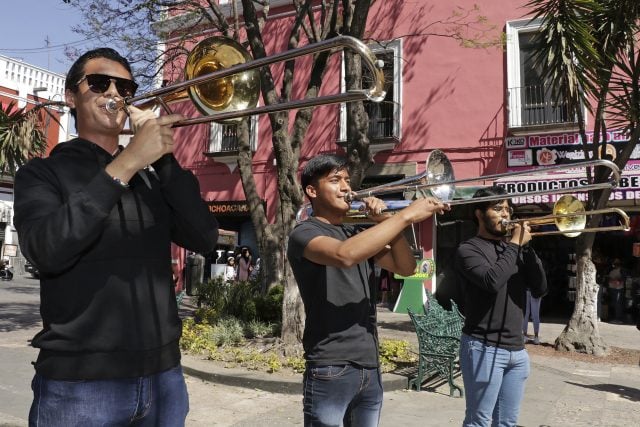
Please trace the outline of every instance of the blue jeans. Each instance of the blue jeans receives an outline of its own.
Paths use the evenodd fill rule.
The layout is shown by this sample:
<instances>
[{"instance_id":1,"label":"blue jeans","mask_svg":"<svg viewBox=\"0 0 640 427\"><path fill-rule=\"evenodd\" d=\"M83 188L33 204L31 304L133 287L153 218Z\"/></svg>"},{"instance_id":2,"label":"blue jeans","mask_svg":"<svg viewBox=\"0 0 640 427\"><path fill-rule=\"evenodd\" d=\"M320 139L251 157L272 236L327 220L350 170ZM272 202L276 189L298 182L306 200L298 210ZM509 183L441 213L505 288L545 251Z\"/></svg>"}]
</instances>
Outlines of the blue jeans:
<instances>
[{"instance_id":1,"label":"blue jeans","mask_svg":"<svg viewBox=\"0 0 640 427\"><path fill-rule=\"evenodd\" d=\"M378 426L383 398L383 392L379 368L363 368L351 365L315 366L307 365L303 381L303 399L304 425L316 427L333 426L373 427Z\"/></svg>"},{"instance_id":2,"label":"blue jeans","mask_svg":"<svg viewBox=\"0 0 640 427\"><path fill-rule=\"evenodd\" d=\"M129 379L64 381L47 379L38 374L33 378L32 387L34 398L29 415L29 427L110 426L183 426L189 409L187 390L182 371L183 367L179 366L154 375Z\"/></svg>"},{"instance_id":3,"label":"blue jeans","mask_svg":"<svg viewBox=\"0 0 640 427\"><path fill-rule=\"evenodd\" d=\"M530 315L533 322L534 335L538 336L540 324L540 314L539 316L541 302L541 298L536 298L531 296L531 293L528 289L526 292L526 303L525 314L523 324L523 333L526 335L528 332L528 326Z\"/></svg>"},{"instance_id":4,"label":"blue jeans","mask_svg":"<svg viewBox=\"0 0 640 427\"><path fill-rule=\"evenodd\" d=\"M460 362L464 385L466 402L466 411L463 426L516 426L521 402L524 393L525 382L530 373L529 358L526 350L511 351L486 345L481 341L465 334L461 336Z\"/></svg>"}]
</instances>

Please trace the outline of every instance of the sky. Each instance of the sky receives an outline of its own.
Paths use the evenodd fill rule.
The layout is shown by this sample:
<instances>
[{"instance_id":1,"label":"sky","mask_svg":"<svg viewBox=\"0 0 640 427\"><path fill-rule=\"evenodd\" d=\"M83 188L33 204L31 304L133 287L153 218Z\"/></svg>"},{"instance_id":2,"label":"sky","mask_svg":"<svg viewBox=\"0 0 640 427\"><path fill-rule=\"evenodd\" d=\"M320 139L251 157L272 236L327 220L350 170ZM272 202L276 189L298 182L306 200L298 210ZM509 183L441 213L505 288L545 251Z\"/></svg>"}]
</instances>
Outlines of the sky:
<instances>
[{"instance_id":1,"label":"sky","mask_svg":"<svg viewBox=\"0 0 640 427\"><path fill-rule=\"evenodd\" d=\"M61 0L0 0L2 11L0 19L0 54L6 56L22 60L27 63L38 66L57 73L65 74L72 63L65 57L64 50L65 45L71 45L82 50L83 46L92 47L90 42L83 41L83 37L71 31L71 27L84 22L79 12L67 5ZM49 49L46 42L47 37L49 41Z\"/></svg>"}]
</instances>

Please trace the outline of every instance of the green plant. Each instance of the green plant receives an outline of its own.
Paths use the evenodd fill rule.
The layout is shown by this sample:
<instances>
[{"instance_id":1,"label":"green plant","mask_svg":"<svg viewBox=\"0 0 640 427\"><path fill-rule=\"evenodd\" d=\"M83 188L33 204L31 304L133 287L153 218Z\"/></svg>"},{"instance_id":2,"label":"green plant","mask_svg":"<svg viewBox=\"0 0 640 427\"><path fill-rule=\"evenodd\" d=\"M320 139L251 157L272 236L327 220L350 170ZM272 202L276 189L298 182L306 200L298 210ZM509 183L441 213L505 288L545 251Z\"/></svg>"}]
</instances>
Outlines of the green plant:
<instances>
[{"instance_id":1,"label":"green plant","mask_svg":"<svg viewBox=\"0 0 640 427\"><path fill-rule=\"evenodd\" d=\"M266 322L280 323L282 318L282 308L284 289L283 285L276 285L269 290L266 295L257 295L254 300L255 302L256 310L258 314L258 318Z\"/></svg>"},{"instance_id":2,"label":"green plant","mask_svg":"<svg viewBox=\"0 0 640 427\"><path fill-rule=\"evenodd\" d=\"M227 289L229 285L222 276L217 276L202 283L197 286L197 302L199 306L203 306L211 308L221 314L227 302Z\"/></svg>"},{"instance_id":3,"label":"green plant","mask_svg":"<svg viewBox=\"0 0 640 427\"><path fill-rule=\"evenodd\" d=\"M292 357L288 357L285 359L285 363L284 365L294 370L294 372L299 373L303 373L305 370L306 366L306 362L304 358L300 357L294 357L296 356Z\"/></svg>"},{"instance_id":4,"label":"green plant","mask_svg":"<svg viewBox=\"0 0 640 427\"><path fill-rule=\"evenodd\" d=\"M380 363L382 372L387 372L395 370L399 363L409 363L417 361L416 356L411 350L410 344L404 340L396 340L382 339L379 344Z\"/></svg>"},{"instance_id":5,"label":"green plant","mask_svg":"<svg viewBox=\"0 0 640 427\"><path fill-rule=\"evenodd\" d=\"M33 156L43 155L47 146L46 136L42 129L45 120L52 120L59 124L55 115L45 107L50 103L38 105L30 109L26 107L19 108L14 100L5 105L0 102L0 173L13 175L17 168L24 164Z\"/></svg>"},{"instance_id":6,"label":"green plant","mask_svg":"<svg viewBox=\"0 0 640 427\"><path fill-rule=\"evenodd\" d=\"M201 307L196 309L194 313L195 318L199 322L206 323L212 325L216 323L220 317L220 313L214 309L209 307Z\"/></svg>"},{"instance_id":7,"label":"green plant","mask_svg":"<svg viewBox=\"0 0 640 427\"><path fill-rule=\"evenodd\" d=\"M266 336L273 335L274 328L274 324L262 322L258 320L251 320L244 325L245 336L248 338L261 338Z\"/></svg>"},{"instance_id":8,"label":"green plant","mask_svg":"<svg viewBox=\"0 0 640 427\"><path fill-rule=\"evenodd\" d=\"M215 351L215 347L211 339L211 335L213 331L213 327L206 323L195 323L194 319L189 318L184 320L183 324L182 333L180 344L181 349L193 353L202 353Z\"/></svg>"},{"instance_id":9,"label":"green plant","mask_svg":"<svg viewBox=\"0 0 640 427\"><path fill-rule=\"evenodd\" d=\"M218 346L231 345L236 345L242 343L244 340L244 334L243 327L239 320L233 317L229 317L220 320L214 327L211 335L211 339L214 345Z\"/></svg>"}]
</instances>

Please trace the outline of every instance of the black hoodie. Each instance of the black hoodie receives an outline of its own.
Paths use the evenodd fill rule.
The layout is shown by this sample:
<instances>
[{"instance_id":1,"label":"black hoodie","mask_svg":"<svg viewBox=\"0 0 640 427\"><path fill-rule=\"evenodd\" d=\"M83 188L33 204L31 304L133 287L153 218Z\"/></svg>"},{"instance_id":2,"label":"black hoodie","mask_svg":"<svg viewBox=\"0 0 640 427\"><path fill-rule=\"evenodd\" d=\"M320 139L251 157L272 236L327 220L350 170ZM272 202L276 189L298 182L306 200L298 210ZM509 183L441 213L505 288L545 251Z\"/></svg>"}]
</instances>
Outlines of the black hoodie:
<instances>
[{"instance_id":1,"label":"black hoodie","mask_svg":"<svg viewBox=\"0 0 640 427\"><path fill-rule=\"evenodd\" d=\"M127 378L153 374L175 367L180 361L179 340L181 332L172 278L170 242L197 252L211 252L217 241L218 225L202 200L196 178L180 167L172 155L166 155L152 165L154 169L141 171L132 178L127 189L115 181L105 172L105 167L114 157L90 141L76 139L58 145L46 159L37 158L20 168L15 177L14 220L23 254L39 269L41 282L41 313L44 328L33 339L32 345L41 349L35 365L37 372L48 378L62 380Z\"/></svg>"}]
</instances>

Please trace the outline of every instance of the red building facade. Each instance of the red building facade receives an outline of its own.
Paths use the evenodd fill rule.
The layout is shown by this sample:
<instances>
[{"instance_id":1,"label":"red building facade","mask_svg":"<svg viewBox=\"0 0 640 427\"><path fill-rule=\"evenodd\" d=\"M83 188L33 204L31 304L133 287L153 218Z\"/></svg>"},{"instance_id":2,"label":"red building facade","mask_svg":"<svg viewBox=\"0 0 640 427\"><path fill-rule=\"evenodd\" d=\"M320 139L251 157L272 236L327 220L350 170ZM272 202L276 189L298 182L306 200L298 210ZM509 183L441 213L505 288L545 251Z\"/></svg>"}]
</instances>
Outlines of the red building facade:
<instances>
[{"instance_id":1,"label":"red building facade","mask_svg":"<svg viewBox=\"0 0 640 427\"><path fill-rule=\"evenodd\" d=\"M544 84L527 59L531 54L531 37L540 25L526 17L525 1L504 0L485 2L477 9L473 0L460 0L454 3L431 0L374 2L369 15L365 41L385 64L385 74L389 84L387 98L381 104L367 104L370 121L369 135L375 163L367 172L369 184L388 182L423 172L429 153L435 149L443 150L453 164L456 178L468 178L557 163L564 159L580 160L575 146L577 125L561 108L546 97ZM199 179L202 192L224 228L237 231L240 244L257 250L236 162L237 148L233 127L215 124L189 127L178 130L176 155L182 165L192 170ZM318 107L301 151L300 165L319 153L330 152L343 153L348 146L343 106ZM436 259L437 271L446 263L459 241L469 233L469 224L459 216L446 220L427 221L415 228L416 243L423 257ZM261 198L265 201L270 220L276 213L276 173L268 117L262 116L252 120L253 171ZM275 53L286 49L286 28L293 18L290 2L272 0L270 17L263 32L267 52ZM633 174L632 164L624 188L613 196L626 209L633 210L639 185ZM335 55L332 71L325 78L322 93L333 93L343 86L340 55ZM501 179L501 184L515 188L539 187L544 180L557 181L558 177L531 176L520 179ZM554 200L522 197L513 201L523 211L549 209ZM613 133L611 138L614 151L624 144L624 136ZM456 34L484 43L481 47L462 42ZM424 283L432 289L436 286L435 279ZM274 66L272 70L276 76L283 66ZM455 24L475 22L478 17L483 18L469 26ZM459 188L458 197L465 194L465 188ZM472 187L493 183L480 181Z\"/></svg>"}]
</instances>

